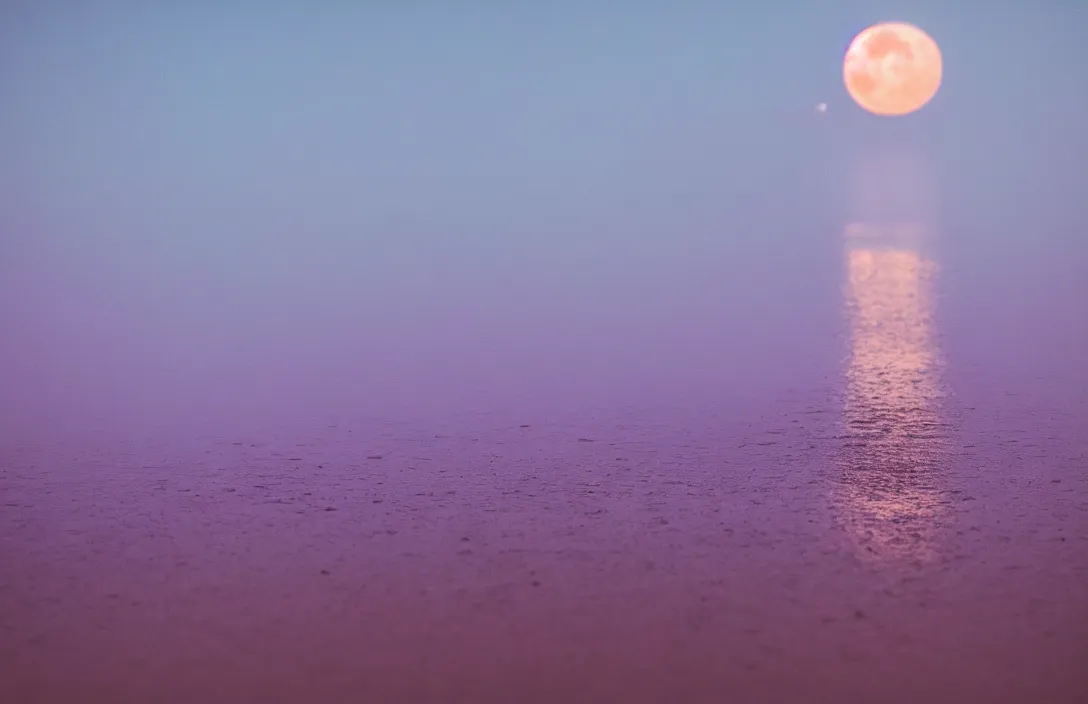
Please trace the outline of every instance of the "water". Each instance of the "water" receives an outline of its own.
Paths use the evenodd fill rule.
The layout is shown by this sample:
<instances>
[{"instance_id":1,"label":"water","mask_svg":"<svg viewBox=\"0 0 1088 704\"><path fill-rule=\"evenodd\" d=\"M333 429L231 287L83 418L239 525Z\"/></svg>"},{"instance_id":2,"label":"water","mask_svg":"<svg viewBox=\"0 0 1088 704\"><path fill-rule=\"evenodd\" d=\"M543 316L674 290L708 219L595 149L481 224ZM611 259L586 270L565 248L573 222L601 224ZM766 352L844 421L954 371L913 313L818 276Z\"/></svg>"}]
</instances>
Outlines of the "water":
<instances>
[{"instance_id":1,"label":"water","mask_svg":"<svg viewBox=\"0 0 1088 704\"><path fill-rule=\"evenodd\" d=\"M244 386L202 387L203 404L174 392L183 412L157 407L133 388L93 412L45 405L4 443L4 690L11 701L55 701L88 694L109 701L565 701L873 700L1074 701L1087 691L1078 649L1088 636L1085 322L1072 296L1083 289L1084 246L995 237L989 250L938 222L849 221L791 255L769 240L709 261L669 251L625 273L603 257L571 275L569 299L522 281L518 301L476 299L478 321L444 326L439 314L383 343L385 380L363 396L345 361L283 381L261 368L272 392ZM92 402L104 382L86 378L72 398ZM610 276L611 287L586 296L592 276ZM179 379L142 372L161 392ZM427 343L444 347L441 356L419 352ZM186 368L193 381L215 369ZM420 356L398 359L396 343ZM670 281L668 305L654 303Z\"/></svg>"}]
</instances>

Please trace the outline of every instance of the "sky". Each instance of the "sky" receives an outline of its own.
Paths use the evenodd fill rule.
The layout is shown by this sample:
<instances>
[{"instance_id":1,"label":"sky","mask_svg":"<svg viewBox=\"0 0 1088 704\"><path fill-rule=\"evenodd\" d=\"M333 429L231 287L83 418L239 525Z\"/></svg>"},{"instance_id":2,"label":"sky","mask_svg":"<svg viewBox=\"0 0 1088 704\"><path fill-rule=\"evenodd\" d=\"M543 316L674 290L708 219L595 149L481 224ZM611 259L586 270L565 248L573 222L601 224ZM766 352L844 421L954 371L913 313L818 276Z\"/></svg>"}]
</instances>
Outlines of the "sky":
<instances>
[{"instance_id":1,"label":"sky","mask_svg":"<svg viewBox=\"0 0 1088 704\"><path fill-rule=\"evenodd\" d=\"M749 389L822 372L839 360L830 336L840 320L841 251L830 245L848 221L878 217L939 219L955 252L1002 251L1005 263L1045 247L1067 297L1082 293L1084 198L1088 89L1080 40L1088 30L1088 6L1056 0L1016 3L829 2L825 3L584 3L524 5L408 3L145 3L7 2L0 13L0 376L6 416L38 421L60 413L142 418L150 415L375 412L437 404L456 409L497 399L585 398L587 403L672 389ZM841 56L855 33L882 19L913 22L936 38L946 61L943 89L923 111L901 119L869 116L851 102L842 85ZM963 266L957 284L969 301L974 276L998 270Z\"/></svg>"}]
</instances>

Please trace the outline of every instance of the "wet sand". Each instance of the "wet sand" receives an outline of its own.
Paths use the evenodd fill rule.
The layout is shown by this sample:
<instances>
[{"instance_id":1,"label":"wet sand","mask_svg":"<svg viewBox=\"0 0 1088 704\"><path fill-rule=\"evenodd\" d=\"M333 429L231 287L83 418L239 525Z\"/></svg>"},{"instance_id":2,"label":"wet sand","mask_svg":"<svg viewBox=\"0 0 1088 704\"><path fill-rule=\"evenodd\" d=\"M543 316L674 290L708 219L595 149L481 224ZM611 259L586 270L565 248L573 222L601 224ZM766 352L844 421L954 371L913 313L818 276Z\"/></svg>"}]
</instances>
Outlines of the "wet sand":
<instances>
[{"instance_id":1,"label":"wet sand","mask_svg":"<svg viewBox=\"0 0 1088 704\"><path fill-rule=\"evenodd\" d=\"M976 393L962 393L915 439L890 450L850 424L837 383L775 398L672 410L635 407L568 416L493 415L419 423L367 421L181 438L167 432L9 445L3 472L0 700L15 702L623 702L899 701L1078 702L1088 694L1083 644L1088 643L1088 487L1083 402L1074 390L1039 396L1006 384L999 393L975 378ZM914 474L887 460L933 452ZM885 422L907 422L910 410L890 409Z\"/></svg>"}]
</instances>

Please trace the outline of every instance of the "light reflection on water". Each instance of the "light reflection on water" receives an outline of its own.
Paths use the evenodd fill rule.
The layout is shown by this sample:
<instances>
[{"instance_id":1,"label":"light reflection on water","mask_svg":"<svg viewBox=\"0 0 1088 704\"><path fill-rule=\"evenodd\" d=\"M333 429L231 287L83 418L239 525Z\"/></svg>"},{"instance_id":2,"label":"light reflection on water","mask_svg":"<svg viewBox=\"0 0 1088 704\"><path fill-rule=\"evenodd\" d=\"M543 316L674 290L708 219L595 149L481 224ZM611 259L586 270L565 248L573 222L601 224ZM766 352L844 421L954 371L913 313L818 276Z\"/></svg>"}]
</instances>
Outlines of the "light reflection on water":
<instances>
[{"instance_id":1,"label":"light reflection on water","mask_svg":"<svg viewBox=\"0 0 1088 704\"><path fill-rule=\"evenodd\" d=\"M940 401L944 395L940 354L936 339L934 291L938 268L936 262L924 254L917 233L907 227L908 236L868 236L847 240L845 306L849 327L850 349L846 370L840 481L836 498L843 519L864 555L918 562L933 559L941 509L941 461L948 448Z\"/></svg>"},{"instance_id":2,"label":"light reflection on water","mask_svg":"<svg viewBox=\"0 0 1088 704\"><path fill-rule=\"evenodd\" d=\"M937 558L946 488L943 474L948 450L948 425L941 405L946 392L936 321L936 289L939 267L934 255L935 186L922 157L908 150L867 153L856 171L855 206L860 220L845 226L845 266L844 303L849 342L843 382L845 387L838 475L834 498L839 514L863 557L922 564Z\"/></svg>"}]
</instances>

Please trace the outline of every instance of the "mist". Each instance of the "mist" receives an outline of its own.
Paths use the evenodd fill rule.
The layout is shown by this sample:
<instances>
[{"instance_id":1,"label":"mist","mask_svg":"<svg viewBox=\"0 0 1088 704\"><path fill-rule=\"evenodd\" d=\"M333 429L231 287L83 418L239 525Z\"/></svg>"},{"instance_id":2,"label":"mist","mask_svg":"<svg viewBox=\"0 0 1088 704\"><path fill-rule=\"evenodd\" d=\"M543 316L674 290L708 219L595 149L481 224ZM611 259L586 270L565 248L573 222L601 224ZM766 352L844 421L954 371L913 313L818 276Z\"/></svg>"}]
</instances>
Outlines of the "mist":
<instances>
[{"instance_id":1,"label":"mist","mask_svg":"<svg viewBox=\"0 0 1088 704\"><path fill-rule=\"evenodd\" d=\"M1083 178L1082 94L1059 87L1050 65L1074 54L1073 30L1029 39L1021 26L1058 9L971 18L946 10L923 13L946 50L950 68L943 92L930 111L895 127L858 115L843 94L837 61L845 42L869 19L843 9L802 14L785 27L770 10L487 10L313 10L304 6L144 9L122 3L9 10L2 36L0 182L3 186L3 384L9 410L28 419L72 409L132 419L207 411L298 414L501 403L552 396L612 399L626 392L737 384L762 375L752 364L785 371L807 363L794 343L836 316L831 269L813 267L850 213L852 163L886 144L924 154L951 200L946 209L1002 208L1024 221L1062 218L1051 209ZM813 105L832 96L830 114L816 115ZM1013 175L1032 173L1031 191Z\"/></svg>"},{"instance_id":2,"label":"mist","mask_svg":"<svg viewBox=\"0 0 1088 704\"><path fill-rule=\"evenodd\" d=\"M14 701L313 702L660 701L1084 701L1085 598L1088 423L1088 159L1087 6L1071 2L967 3L588 3L516 8L480 3L180 3L6 1L0 10L0 495L0 699ZM930 104L902 118L868 115L845 92L842 55L859 30L888 19L919 25L942 47L943 83Z\"/></svg>"}]
</instances>

